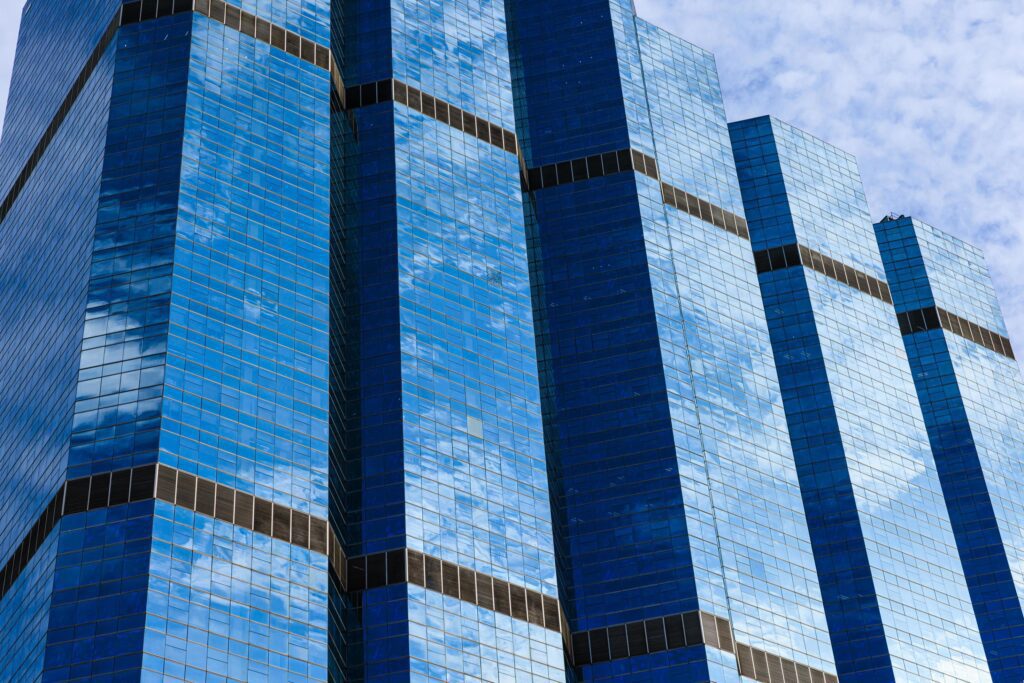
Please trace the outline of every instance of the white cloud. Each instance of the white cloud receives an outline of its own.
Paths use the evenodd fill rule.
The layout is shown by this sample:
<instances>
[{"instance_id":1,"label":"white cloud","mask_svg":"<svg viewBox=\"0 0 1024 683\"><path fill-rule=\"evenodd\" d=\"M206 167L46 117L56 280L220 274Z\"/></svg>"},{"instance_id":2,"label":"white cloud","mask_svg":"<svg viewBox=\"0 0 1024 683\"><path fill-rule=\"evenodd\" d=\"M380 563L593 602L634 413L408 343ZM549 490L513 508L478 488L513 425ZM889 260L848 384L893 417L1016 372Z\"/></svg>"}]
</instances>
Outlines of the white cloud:
<instances>
[{"instance_id":1,"label":"white cloud","mask_svg":"<svg viewBox=\"0 0 1024 683\"><path fill-rule=\"evenodd\" d=\"M0 130L2 128L5 112L13 62L22 7L25 0L0 0Z\"/></svg>"},{"instance_id":2,"label":"white cloud","mask_svg":"<svg viewBox=\"0 0 1024 683\"><path fill-rule=\"evenodd\" d=\"M1013 341L1024 349L1024 223L1017 218L1024 212L1024 15L1023 0L930 1L862 0L790 0L784 3L771 0L635 0L641 16L716 53L729 117L734 120L770 113L857 155L874 219L890 211L910 214L982 247L986 252Z\"/></svg>"}]
</instances>

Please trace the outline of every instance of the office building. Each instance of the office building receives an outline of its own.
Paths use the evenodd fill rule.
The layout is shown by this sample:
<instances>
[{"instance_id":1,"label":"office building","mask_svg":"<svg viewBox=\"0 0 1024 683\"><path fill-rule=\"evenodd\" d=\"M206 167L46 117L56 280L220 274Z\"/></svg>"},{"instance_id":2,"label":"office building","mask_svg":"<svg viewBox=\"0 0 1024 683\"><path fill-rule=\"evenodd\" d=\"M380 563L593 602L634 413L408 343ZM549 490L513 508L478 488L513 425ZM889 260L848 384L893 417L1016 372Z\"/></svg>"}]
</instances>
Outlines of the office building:
<instances>
[{"instance_id":1,"label":"office building","mask_svg":"<svg viewBox=\"0 0 1024 683\"><path fill-rule=\"evenodd\" d=\"M1021 669L1018 517L1020 377L979 255L918 223L891 220L872 229L851 157L772 118L728 125L713 55L637 17L628 0L565 3L380 0L30 0L24 9L0 157L0 467L0 681L760 681L1009 680Z\"/></svg>"},{"instance_id":2,"label":"office building","mask_svg":"<svg viewBox=\"0 0 1024 683\"><path fill-rule=\"evenodd\" d=\"M912 376L855 160L843 151L772 117L763 117L729 125L772 342L838 672L842 681L940 679L985 680L988 669Z\"/></svg>"},{"instance_id":3,"label":"office building","mask_svg":"<svg viewBox=\"0 0 1024 683\"><path fill-rule=\"evenodd\" d=\"M978 249L911 217L888 217L875 225L882 257L948 509L993 680L1010 682L1024 679L1024 618L1021 597L1024 593L1021 552L1024 543L1019 481L1024 480L1024 436L1020 417L1024 414L1024 388L984 258Z\"/></svg>"}]
</instances>

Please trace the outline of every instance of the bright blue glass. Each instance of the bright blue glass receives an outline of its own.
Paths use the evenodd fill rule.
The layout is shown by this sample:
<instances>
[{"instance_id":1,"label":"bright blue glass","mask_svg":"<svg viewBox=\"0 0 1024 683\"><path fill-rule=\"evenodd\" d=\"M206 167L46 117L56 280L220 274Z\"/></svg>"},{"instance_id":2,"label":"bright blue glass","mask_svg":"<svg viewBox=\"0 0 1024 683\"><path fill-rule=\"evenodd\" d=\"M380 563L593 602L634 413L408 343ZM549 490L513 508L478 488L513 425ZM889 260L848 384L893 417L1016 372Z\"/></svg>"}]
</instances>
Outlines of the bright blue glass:
<instances>
[{"instance_id":1,"label":"bright blue glass","mask_svg":"<svg viewBox=\"0 0 1024 683\"><path fill-rule=\"evenodd\" d=\"M892 283L898 312L935 304L1005 335L1005 328L979 253L909 218L879 227L884 260L871 240L856 165L850 156L771 119L728 126L713 55L636 18L630 1L236 0L221 18L219 3L148 0L102 43L120 0L33 0L25 8L0 159L0 203L23 169L34 169L0 228L0 560L19 571L0 602L0 680L319 681L327 680L610 681L742 680L735 651L707 643L573 667L570 633L698 610L720 617L732 638L778 664L844 672L844 680L986 679L1019 680L1022 667L1020 459L1024 397L1014 363L960 337L936 330L900 338L891 306L813 272L793 268L757 276L752 250L797 241ZM122 503L90 498L91 511L65 513L42 539L26 533L66 481L156 463L321 519L352 561L350 580L321 553L194 511L158 486ZM558 599L571 631L561 632L402 580L366 590L353 587L360 554L414 550ZM656 161L657 168L572 178L523 192L531 168L631 149ZM443 104L428 116L383 90L372 105L364 95L382 78L407 85L517 137L518 151L446 123ZM667 204L665 183L751 222L751 241ZM80 92L71 87L97 43L105 46ZM346 108L340 79L363 96ZM68 92L77 93L63 119L52 118ZM28 559L14 551L25 538L34 549Z\"/></svg>"},{"instance_id":2,"label":"bright blue glass","mask_svg":"<svg viewBox=\"0 0 1024 683\"><path fill-rule=\"evenodd\" d=\"M362 416L345 434L355 475L346 493L352 501L346 551L356 554L407 547L555 597L557 593L518 162L515 155L395 102L360 107L354 113L355 129L344 144L352 164L345 167L358 203L345 221L347 260L362 315L341 331L351 349L345 370L358 374L358 395L346 408ZM412 586L369 589L362 594L361 636L353 639L347 656L350 677L400 675L416 680L561 680L565 677L560 634ZM501 3L437 2L359 2L344 9L360 30L346 51L344 79L350 84L391 77L505 129L515 129L504 9Z\"/></svg>"},{"instance_id":3,"label":"bright blue glass","mask_svg":"<svg viewBox=\"0 0 1024 683\"><path fill-rule=\"evenodd\" d=\"M319 517L327 517L328 156L329 74L324 70L197 14L193 21L171 283L159 460L176 468ZM161 676L191 679L200 672L243 680L325 680L327 664L327 559L321 554L160 503L153 531L153 558L143 667ZM325 34L327 13L321 2L319 24L301 27L310 38Z\"/></svg>"},{"instance_id":4,"label":"bright blue glass","mask_svg":"<svg viewBox=\"0 0 1024 683\"><path fill-rule=\"evenodd\" d=\"M0 562L6 562L65 479L82 329L114 61L114 47L109 46L0 228L0 405L0 458L4 473L0 485ZM74 6L57 2L33 2L25 8L0 154L0 197L4 197L114 14L115 3L94 0ZM60 527L49 535L0 605L0 680L36 680L42 672ZM63 44L64 50L53 51L54 40Z\"/></svg>"},{"instance_id":5,"label":"bright blue glass","mask_svg":"<svg viewBox=\"0 0 1024 683\"><path fill-rule=\"evenodd\" d=\"M1019 417L1024 413L1024 387L1018 366L1013 360L945 330L932 330L903 335L948 508L993 679L1008 682L1024 679L1024 511L1018 491L1024 477L1024 428ZM935 305L1005 337L1006 331L983 256L978 249L915 219L903 217L874 225L898 313Z\"/></svg>"},{"instance_id":6,"label":"bright blue glass","mask_svg":"<svg viewBox=\"0 0 1024 683\"><path fill-rule=\"evenodd\" d=\"M730 619L737 641L828 671L835 670L824 615L752 257L747 241L664 204L659 182L640 174L622 173L535 190L527 205L548 430L548 456L567 567L563 596L573 630L584 630L700 608ZM530 167L630 147L656 158L662 179L742 216L742 205L713 56L634 17L627 2L578 13L563 4L512 3L521 135ZM739 680L736 658L717 649L696 647L583 666L584 680Z\"/></svg>"},{"instance_id":7,"label":"bright blue glass","mask_svg":"<svg viewBox=\"0 0 1024 683\"><path fill-rule=\"evenodd\" d=\"M760 278L830 631L840 677L849 681L962 679L983 680L988 672L939 481L892 305L808 268L795 267L764 273ZM881 279L885 273L868 217L855 160L851 156L784 123L767 117L730 125L754 250L798 243Z\"/></svg>"}]
</instances>

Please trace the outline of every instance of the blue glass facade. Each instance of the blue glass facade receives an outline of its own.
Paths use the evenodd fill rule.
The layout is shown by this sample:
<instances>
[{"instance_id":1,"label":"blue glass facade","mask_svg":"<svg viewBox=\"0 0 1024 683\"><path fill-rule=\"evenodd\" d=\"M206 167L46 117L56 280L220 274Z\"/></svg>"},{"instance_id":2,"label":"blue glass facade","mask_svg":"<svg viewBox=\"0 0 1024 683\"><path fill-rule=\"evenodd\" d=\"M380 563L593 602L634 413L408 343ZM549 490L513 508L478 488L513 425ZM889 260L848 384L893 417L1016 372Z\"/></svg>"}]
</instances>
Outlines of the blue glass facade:
<instances>
[{"instance_id":1,"label":"blue glass facade","mask_svg":"<svg viewBox=\"0 0 1024 683\"><path fill-rule=\"evenodd\" d=\"M83 4L35 0L25 8L0 159L0 451L0 680L229 681L732 681L1019 680L1022 668L1020 446L1021 382L980 254L923 224L902 218L870 228L855 163L848 155L771 118L728 125L713 55L636 17L628 0L538 3L519 0L87 0Z\"/></svg>"},{"instance_id":2,"label":"blue glass facade","mask_svg":"<svg viewBox=\"0 0 1024 683\"><path fill-rule=\"evenodd\" d=\"M1021 601L1024 594L1024 515L1019 494L1019 483L1024 477L1024 437L1020 417L1024 412L1024 390L1018 366L1001 346L999 351L972 340L968 331L953 326L950 314L1005 338L1006 330L982 254L976 248L909 216L879 222L875 227L897 313L902 314L904 339L970 593L994 681L1024 680L1024 618ZM928 324L925 311L943 310L938 326Z\"/></svg>"},{"instance_id":3,"label":"blue glass facade","mask_svg":"<svg viewBox=\"0 0 1024 683\"><path fill-rule=\"evenodd\" d=\"M114 46L98 47L117 6L110 0L92 0L76 7L65 3L30 3L24 10L0 155L0 194L9 195L47 125L93 52L100 52L99 59L30 178L0 224L0 442L0 461L6 474L0 482L0 561L7 562L65 479L94 230L114 66ZM0 603L0 680L36 680L41 675L50 617L58 540L54 531L28 561L25 570ZM51 48L56 41L65 46L59 53Z\"/></svg>"},{"instance_id":4,"label":"blue glass facade","mask_svg":"<svg viewBox=\"0 0 1024 683\"><path fill-rule=\"evenodd\" d=\"M527 169L560 163L625 149L655 160L658 172L609 172L603 161L600 176L569 164L572 178L545 179L527 195L546 418L548 455L562 550L563 597L572 631L591 631L590 638L573 643L584 680L738 680L743 663L706 633L705 645L633 655L635 642L628 643L629 658L617 651L616 630L622 625L696 610L729 621L735 642L829 673L835 669L752 256L747 239L665 203L662 184L672 185L741 217L743 210L713 56L634 17L628 3L612 3L581 14L562 4L513 3L510 12L518 59L519 126Z\"/></svg>"},{"instance_id":5,"label":"blue glass facade","mask_svg":"<svg viewBox=\"0 0 1024 683\"><path fill-rule=\"evenodd\" d=\"M855 160L851 156L776 119L764 117L730 125L754 252L768 253L773 262L759 267L761 285L815 556L839 673L843 681L985 679L989 674L907 358L888 291L872 286L886 276L871 226ZM776 262L775 254L791 245L813 255L807 265ZM851 268L854 276L836 270Z\"/></svg>"},{"instance_id":6,"label":"blue glass facade","mask_svg":"<svg viewBox=\"0 0 1024 683\"><path fill-rule=\"evenodd\" d=\"M500 132L515 129L504 6L496 2L420 2L356 0L344 4L344 73L350 122L337 122L351 210L343 218L344 277L353 294L343 303L342 370L344 428L337 433L349 472L341 484L347 517L345 552L350 556L406 549L554 598L557 593L518 160ZM470 604L455 596L405 584L371 587L359 594L346 661L349 680L564 680L562 644L559 632ZM475 122L470 130L452 127L455 120Z\"/></svg>"},{"instance_id":7,"label":"blue glass facade","mask_svg":"<svg viewBox=\"0 0 1024 683\"><path fill-rule=\"evenodd\" d=\"M160 463L251 495L288 507L293 515L327 516L328 155L330 71L243 33L243 9L311 41L329 43L329 3L279 3L224 12L169 3L78 8L43 2L26 10L22 54L36 73L16 82L3 154L13 204L5 205L4 238L11 241L12 271L30 279L40 251L49 290L33 292L14 282L4 323L26 327L18 345L5 353L5 463L20 474L10 479L4 557L8 557L56 493L60 519L12 583L2 609L21 614L4 620L6 649L20 654L3 663L11 679L324 680L327 666L327 557L229 523L152 500L154 480L137 468ZM138 472L123 504L117 472ZM92 476L81 507L70 482ZM35 407L14 404L17 393L38 398ZM40 114L65 98L51 122ZM24 234L59 224L58 234ZM33 156L21 150L42 138ZM53 47L66 41L73 48L65 54ZM45 376L24 372L39 364ZM25 382L52 389L34 392Z\"/></svg>"}]
</instances>

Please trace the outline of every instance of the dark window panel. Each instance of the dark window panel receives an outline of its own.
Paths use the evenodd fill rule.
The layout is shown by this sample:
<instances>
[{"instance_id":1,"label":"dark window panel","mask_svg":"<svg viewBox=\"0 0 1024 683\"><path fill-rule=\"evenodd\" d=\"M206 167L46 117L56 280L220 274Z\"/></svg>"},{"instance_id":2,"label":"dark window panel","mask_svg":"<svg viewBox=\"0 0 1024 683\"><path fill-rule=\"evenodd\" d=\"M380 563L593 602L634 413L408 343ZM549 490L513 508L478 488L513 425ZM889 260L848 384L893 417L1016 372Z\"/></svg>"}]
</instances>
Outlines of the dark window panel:
<instances>
[{"instance_id":1,"label":"dark window panel","mask_svg":"<svg viewBox=\"0 0 1024 683\"><path fill-rule=\"evenodd\" d=\"M477 604L476 593L476 589L475 572L467 568L458 567L459 581L460 599L469 602L473 604Z\"/></svg>"},{"instance_id":2,"label":"dark window panel","mask_svg":"<svg viewBox=\"0 0 1024 683\"><path fill-rule=\"evenodd\" d=\"M683 623L683 615L672 615L664 618L664 622L667 646L668 649L676 649L686 647L688 643Z\"/></svg>"},{"instance_id":3,"label":"dark window panel","mask_svg":"<svg viewBox=\"0 0 1024 683\"><path fill-rule=\"evenodd\" d=\"M560 630L560 623L558 603L554 598L547 596L543 596L544 621L546 628L557 631Z\"/></svg>"},{"instance_id":4,"label":"dark window panel","mask_svg":"<svg viewBox=\"0 0 1024 683\"><path fill-rule=\"evenodd\" d=\"M610 652L607 629L594 629L589 632L591 661L595 663L609 661L610 657Z\"/></svg>"},{"instance_id":5,"label":"dark window panel","mask_svg":"<svg viewBox=\"0 0 1024 683\"><path fill-rule=\"evenodd\" d=\"M789 267L801 265L800 252L796 244L789 244L782 247L786 264Z\"/></svg>"},{"instance_id":6,"label":"dark window panel","mask_svg":"<svg viewBox=\"0 0 1024 683\"><path fill-rule=\"evenodd\" d=\"M549 165L541 167L542 182L541 187L551 187L557 185L557 179L556 170L554 165Z\"/></svg>"},{"instance_id":7,"label":"dark window panel","mask_svg":"<svg viewBox=\"0 0 1024 683\"><path fill-rule=\"evenodd\" d=\"M366 557L358 557L348 559L347 564L347 584L349 592L365 590L367 583L367 578Z\"/></svg>"},{"instance_id":8,"label":"dark window panel","mask_svg":"<svg viewBox=\"0 0 1024 683\"><path fill-rule=\"evenodd\" d=\"M241 16L241 9L229 4L226 7L226 11L224 20L224 24L230 28L237 30L240 28Z\"/></svg>"},{"instance_id":9,"label":"dark window panel","mask_svg":"<svg viewBox=\"0 0 1024 683\"><path fill-rule=\"evenodd\" d=\"M781 658L776 655L769 653L767 656L768 661L769 677L771 681L783 681L783 675Z\"/></svg>"},{"instance_id":10,"label":"dark window panel","mask_svg":"<svg viewBox=\"0 0 1024 683\"><path fill-rule=\"evenodd\" d=\"M459 597L459 583L458 566L450 562L442 561L442 592L446 595L457 598Z\"/></svg>"},{"instance_id":11,"label":"dark window panel","mask_svg":"<svg viewBox=\"0 0 1024 683\"><path fill-rule=\"evenodd\" d=\"M473 115L467 112L463 112L463 131L472 136L477 136L477 131L483 122Z\"/></svg>"},{"instance_id":12,"label":"dark window panel","mask_svg":"<svg viewBox=\"0 0 1024 683\"><path fill-rule=\"evenodd\" d=\"M705 642L709 645L716 648L720 648L720 644L717 631L717 625L715 617L708 613L701 612L700 616Z\"/></svg>"},{"instance_id":13,"label":"dark window panel","mask_svg":"<svg viewBox=\"0 0 1024 683\"><path fill-rule=\"evenodd\" d=\"M482 607L489 610L494 609L493 587L491 577L481 573L476 573L476 593L478 604Z\"/></svg>"},{"instance_id":14,"label":"dark window panel","mask_svg":"<svg viewBox=\"0 0 1024 683\"><path fill-rule=\"evenodd\" d=\"M755 673L755 679L766 683L770 683L767 658L765 652L757 649L752 649L752 655Z\"/></svg>"},{"instance_id":15,"label":"dark window panel","mask_svg":"<svg viewBox=\"0 0 1024 683\"><path fill-rule=\"evenodd\" d=\"M736 222L736 216L730 212L725 212L725 216L726 228L730 233L739 235L739 231Z\"/></svg>"},{"instance_id":16,"label":"dark window panel","mask_svg":"<svg viewBox=\"0 0 1024 683\"><path fill-rule=\"evenodd\" d=\"M309 515L303 512L296 510L292 510L291 535L292 543L303 548L309 548Z\"/></svg>"},{"instance_id":17,"label":"dark window panel","mask_svg":"<svg viewBox=\"0 0 1024 683\"><path fill-rule=\"evenodd\" d=\"M89 499L89 509L91 510L108 506L108 499L111 477L110 473L94 475L91 479L91 483Z\"/></svg>"},{"instance_id":18,"label":"dark window panel","mask_svg":"<svg viewBox=\"0 0 1024 683\"><path fill-rule=\"evenodd\" d=\"M900 331L902 335L907 335L913 332L910 322L909 316L905 313L901 313L897 315L897 320L899 325Z\"/></svg>"},{"instance_id":19,"label":"dark window panel","mask_svg":"<svg viewBox=\"0 0 1024 683\"><path fill-rule=\"evenodd\" d=\"M286 542L290 542L290 509L284 506L275 503L273 506L273 537Z\"/></svg>"},{"instance_id":20,"label":"dark window panel","mask_svg":"<svg viewBox=\"0 0 1024 683\"><path fill-rule=\"evenodd\" d=\"M590 663L589 634L585 632L572 633L572 647L574 659L577 665L586 664Z\"/></svg>"},{"instance_id":21,"label":"dark window panel","mask_svg":"<svg viewBox=\"0 0 1024 683\"><path fill-rule=\"evenodd\" d=\"M387 583L390 585L406 581L406 558L404 549L387 551Z\"/></svg>"},{"instance_id":22,"label":"dark window panel","mask_svg":"<svg viewBox=\"0 0 1024 683\"><path fill-rule=\"evenodd\" d=\"M751 648L740 643L737 647L737 661L740 674L749 678L755 678L755 673Z\"/></svg>"},{"instance_id":23,"label":"dark window panel","mask_svg":"<svg viewBox=\"0 0 1024 683\"><path fill-rule=\"evenodd\" d=\"M177 471L165 466L159 467L156 490L156 497L168 503L174 504L177 482Z\"/></svg>"},{"instance_id":24,"label":"dark window panel","mask_svg":"<svg viewBox=\"0 0 1024 683\"><path fill-rule=\"evenodd\" d=\"M659 652L665 650L667 646L664 621L660 618L648 620L644 622L646 638L649 652Z\"/></svg>"},{"instance_id":25,"label":"dark window panel","mask_svg":"<svg viewBox=\"0 0 1024 683\"><path fill-rule=\"evenodd\" d=\"M712 224L721 229L725 229L725 223L723 210L715 205L711 205L711 210Z\"/></svg>"},{"instance_id":26,"label":"dark window panel","mask_svg":"<svg viewBox=\"0 0 1024 683\"><path fill-rule=\"evenodd\" d=\"M618 173L620 169L618 162L618 155L614 152L609 152L601 155L603 168L606 174Z\"/></svg>"},{"instance_id":27,"label":"dark window panel","mask_svg":"<svg viewBox=\"0 0 1024 683\"><path fill-rule=\"evenodd\" d=\"M426 588L438 592L442 592L441 560L430 556L425 556L425 566Z\"/></svg>"},{"instance_id":28,"label":"dark window panel","mask_svg":"<svg viewBox=\"0 0 1024 683\"><path fill-rule=\"evenodd\" d=\"M674 188L668 185L663 183L660 188L662 193L662 198L663 202L675 207L678 207L674 194Z\"/></svg>"},{"instance_id":29,"label":"dark window panel","mask_svg":"<svg viewBox=\"0 0 1024 683\"><path fill-rule=\"evenodd\" d=\"M729 622L725 619L717 616L715 619L717 626L717 632L719 647L726 652L734 652L734 643Z\"/></svg>"},{"instance_id":30,"label":"dark window panel","mask_svg":"<svg viewBox=\"0 0 1024 683\"><path fill-rule=\"evenodd\" d=\"M704 642L701 630L701 614L696 611L686 613L682 615L684 633L686 646L692 646L700 644Z\"/></svg>"},{"instance_id":31,"label":"dark window panel","mask_svg":"<svg viewBox=\"0 0 1024 683\"><path fill-rule=\"evenodd\" d=\"M791 660L787 659L782 659L783 677L784 683L799 683L798 680L795 663Z\"/></svg>"},{"instance_id":32,"label":"dark window panel","mask_svg":"<svg viewBox=\"0 0 1024 683\"><path fill-rule=\"evenodd\" d=\"M527 179L529 190L540 189L542 186L541 173L541 169L537 168L527 170Z\"/></svg>"},{"instance_id":33,"label":"dark window panel","mask_svg":"<svg viewBox=\"0 0 1024 683\"><path fill-rule=\"evenodd\" d=\"M629 652L630 656L636 656L648 653L648 650L644 627L644 622L633 622L626 625L626 630Z\"/></svg>"},{"instance_id":34,"label":"dark window panel","mask_svg":"<svg viewBox=\"0 0 1024 683\"><path fill-rule=\"evenodd\" d=\"M370 106L377 103L376 90L376 83L370 83L360 86L360 96L359 101L361 102L361 106Z\"/></svg>"},{"instance_id":35,"label":"dark window panel","mask_svg":"<svg viewBox=\"0 0 1024 683\"><path fill-rule=\"evenodd\" d=\"M252 530L253 528L254 496L238 490L235 497L234 523L244 528ZM325 547L318 551L322 553L327 552Z\"/></svg>"},{"instance_id":36,"label":"dark window panel","mask_svg":"<svg viewBox=\"0 0 1024 683\"><path fill-rule=\"evenodd\" d=\"M509 584L501 580L494 578L493 581L494 603L494 609L499 612L511 617L511 609L509 601Z\"/></svg>"},{"instance_id":37,"label":"dark window panel","mask_svg":"<svg viewBox=\"0 0 1024 683\"><path fill-rule=\"evenodd\" d=\"M254 529L255 531L268 536L272 535L273 527L272 521L273 515L273 504L266 500L261 498L256 498L254 509Z\"/></svg>"},{"instance_id":38,"label":"dark window panel","mask_svg":"<svg viewBox=\"0 0 1024 683\"><path fill-rule=\"evenodd\" d=\"M177 481L176 504L190 510L195 510L196 490L196 477L188 473L183 472L178 472Z\"/></svg>"},{"instance_id":39,"label":"dark window panel","mask_svg":"<svg viewBox=\"0 0 1024 683\"><path fill-rule=\"evenodd\" d=\"M286 32L281 28L277 26L272 26L271 31L271 45L276 48L282 50L286 50ZM217 0L211 0L215 2Z\"/></svg>"},{"instance_id":40,"label":"dark window panel","mask_svg":"<svg viewBox=\"0 0 1024 683\"><path fill-rule=\"evenodd\" d=\"M645 173L645 161L641 152L632 149L629 150L631 159L632 167L641 173Z\"/></svg>"},{"instance_id":41,"label":"dark window panel","mask_svg":"<svg viewBox=\"0 0 1024 683\"><path fill-rule=\"evenodd\" d=\"M205 479L197 478L196 500L196 504L195 508L197 512L212 517L214 513L216 488L214 483Z\"/></svg>"},{"instance_id":42,"label":"dark window panel","mask_svg":"<svg viewBox=\"0 0 1024 683\"><path fill-rule=\"evenodd\" d=\"M422 94L422 105L423 113L429 117L436 118L436 110L437 100L433 96L426 94Z\"/></svg>"},{"instance_id":43,"label":"dark window panel","mask_svg":"<svg viewBox=\"0 0 1024 683\"><path fill-rule=\"evenodd\" d=\"M111 487L109 497L109 502L110 506L123 504L128 502L130 495L131 470L118 470L112 474L111 481Z\"/></svg>"},{"instance_id":44,"label":"dark window panel","mask_svg":"<svg viewBox=\"0 0 1024 683\"><path fill-rule=\"evenodd\" d=\"M621 659L629 656L626 628L624 625L617 625L608 628L609 652L611 659Z\"/></svg>"},{"instance_id":45,"label":"dark window panel","mask_svg":"<svg viewBox=\"0 0 1024 683\"><path fill-rule=\"evenodd\" d=\"M767 251L763 250L754 253L754 257L756 270L758 274L769 272L771 271L771 262Z\"/></svg>"},{"instance_id":46,"label":"dark window panel","mask_svg":"<svg viewBox=\"0 0 1024 683\"><path fill-rule=\"evenodd\" d=\"M234 502L234 491L229 487L218 484L216 490L216 501L215 516L217 519L231 523L233 522Z\"/></svg>"},{"instance_id":47,"label":"dark window panel","mask_svg":"<svg viewBox=\"0 0 1024 683\"><path fill-rule=\"evenodd\" d=\"M270 43L271 37L271 26L269 22L263 19L256 17L256 39L265 43Z\"/></svg>"},{"instance_id":48,"label":"dark window panel","mask_svg":"<svg viewBox=\"0 0 1024 683\"><path fill-rule=\"evenodd\" d=\"M374 553L366 556L366 580L365 585L366 589L371 589L383 586L387 584L387 572L386 553Z\"/></svg>"},{"instance_id":49,"label":"dark window panel","mask_svg":"<svg viewBox=\"0 0 1024 683\"><path fill-rule=\"evenodd\" d=\"M127 25L139 22L141 14L141 2L131 2L123 4L122 8L121 21L121 25ZM199 0L200 4L208 3L208 0Z\"/></svg>"},{"instance_id":50,"label":"dark window panel","mask_svg":"<svg viewBox=\"0 0 1024 683\"><path fill-rule=\"evenodd\" d=\"M154 496L155 482L155 465L147 465L133 469L130 492L130 501L132 502L150 499Z\"/></svg>"},{"instance_id":51,"label":"dark window panel","mask_svg":"<svg viewBox=\"0 0 1024 683\"><path fill-rule=\"evenodd\" d=\"M255 16L247 12L241 12L240 25L240 32L250 37L256 37L256 20Z\"/></svg>"},{"instance_id":52,"label":"dark window panel","mask_svg":"<svg viewBox=\"0 0 1024 683\"><path fill-rule=\"evenodd\" d=\"M541 594L535 591L530 590L526 590L527 619L531 623L542 626L544 625L544 621L543 602Z\"/></svg>"},{"instance_id":53,"label":"dark window panel","mask_svg":"<svg viewBox=\"0 0 1024 683\"><path fill-rule=\"evenodd\" d=\"M586 158L573 160L571 163L572 176L575 181L585 180L589 178Z\"/></svg>"},{"instance_id":54,"label":"dark window panel","mask_svg":"<svg viewBox=\"0 0 1024 683\"><path fill-rule=\"evenodd\" d=\"M626 149L617 152L618 167L620 171L628 171L633 169L632 160L630 150Z\"/></svg>"},{"instance_id":55,"label":"dark window panel","mask_svg":"<svg viewBox=\"0 0 1024 683\"><path fill-rule=\"evenodd\" d=\"M413 550L407 550L408 572L408 581L412 584L425 587L426 583L424 565L424 558L423 554Z\"/></svg>"},{"instance_id":56,"label":"dark window panel","mask_svg":"<svg viewBox=\"0 0 1024 683\"><path fill-rule=\"evenodd\" d=\"M422 102L421 91L409 85L408 90L408 106L417 111L421 111Z\"/></svg>"},{"instance_id":57,"label":"dark window panel","mask_svg":"<svg viewBox=\"0 0 1024 683\"><path fill-rule=\"evenodd\" d=\"M572 183L572 172L570 162L561 162L556 165L556 175L558 184Z\"/></svg>"},{"instance_id":58,"label":"dark window panel","mask_svg":"<svg viewBox=\"0 0 1024 683\"><path fill-rule=\"evenodd\" d=\"M509 584L511 614L515 619L527 620L526 592L524 588L513 584Z\"/></svg>"}]
</instances>

